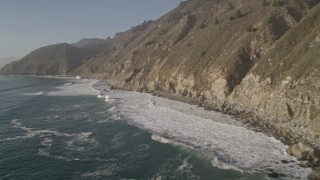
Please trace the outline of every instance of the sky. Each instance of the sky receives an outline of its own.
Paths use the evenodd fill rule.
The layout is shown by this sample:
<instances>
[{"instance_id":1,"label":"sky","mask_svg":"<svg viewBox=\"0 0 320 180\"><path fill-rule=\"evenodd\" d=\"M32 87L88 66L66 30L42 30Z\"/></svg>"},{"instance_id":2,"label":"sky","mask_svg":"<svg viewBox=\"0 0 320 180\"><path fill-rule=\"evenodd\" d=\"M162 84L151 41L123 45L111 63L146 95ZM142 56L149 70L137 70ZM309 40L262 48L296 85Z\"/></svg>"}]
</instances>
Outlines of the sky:
<instances>
[{"instance_id":1,"label":"sky","mask_svg":"<svg viewBox=\"0 0 320 180\"><path fill-rule=\"evenodd\" d=\"M0 59L6 57L23 57L31 51L35 49L46 45L58 43L73 43L83 38L102 38L113 37L116 32L120 32L129 29L133 26L140 24L145 20L154 20L160 17L174 8L179 4L181 0L0 0Z\"/></svg>"}]
</instances>

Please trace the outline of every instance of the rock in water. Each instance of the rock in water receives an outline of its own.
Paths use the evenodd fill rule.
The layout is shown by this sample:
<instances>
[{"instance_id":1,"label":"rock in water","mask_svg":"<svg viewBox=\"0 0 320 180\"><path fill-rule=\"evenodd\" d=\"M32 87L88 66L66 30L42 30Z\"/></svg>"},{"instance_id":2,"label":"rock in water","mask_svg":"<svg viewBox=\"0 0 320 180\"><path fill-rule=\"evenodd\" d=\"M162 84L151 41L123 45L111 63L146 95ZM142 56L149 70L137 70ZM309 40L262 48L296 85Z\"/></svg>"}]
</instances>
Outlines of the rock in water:
<instances>
[{"instance_id":1,"label":"rock in water","mask_svg":"<svg viewBox=\"0 0 320 180\"><path fill-rule=\"evenodd\" d=\"M312 172L308 177L309 180L320 180L320 168L318 168L312 171Z\"/></svg>"},{"instance_id":2,"label":"rock in water","mask_svg":"<svg viewBox=\"0 0 320 180\"><path fill-rule=\"evenodd\" d=\"M293 156L297 158L299 160L313 160L314 158L314 149L311 147L307 145L301 143L297 143L299 144L296 144L289 146L287 150L288 154Z\"/></svg>"}]
</instances>

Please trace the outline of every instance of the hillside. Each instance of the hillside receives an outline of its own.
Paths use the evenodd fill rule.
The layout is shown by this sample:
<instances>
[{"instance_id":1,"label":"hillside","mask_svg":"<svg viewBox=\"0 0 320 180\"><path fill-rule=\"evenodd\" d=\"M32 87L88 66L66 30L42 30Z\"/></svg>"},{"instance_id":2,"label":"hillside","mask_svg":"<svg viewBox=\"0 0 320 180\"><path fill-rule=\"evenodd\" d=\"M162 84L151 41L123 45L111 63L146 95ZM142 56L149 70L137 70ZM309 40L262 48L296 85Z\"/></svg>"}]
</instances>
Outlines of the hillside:
<instances>
[{"instance_id":1,"label":"hillside","mask_svg":"<svg viewBox=\"0 0 320 180\"><path fill-rule=\"evenodd\" d=\"M84 38L86 39L81 39L81 40L77 42L72 44L73 46L81 48L88 47L101 46L99 45L103 46L106 42L107 41L103 39L93 38Z\"/></svg>"},{"instance_id":2,"label":"hillside","mask_svg":"<svg viewBox=\"0 0 320 180\"><path fill-rule=\"evenodd\" d=\"M11 62L16 61L19 59L14 57L10 57L8 58L1 58L0 61L0 68L1 68L7 64Z\"/></svg>"},{"instance_id":3,"label":"hillside","mask_svg":"<svg viewBox=\"0 0 320 180\"><path fill-rule=\"evenodd\" d=\"M62 49L41 48L30 54L17 63L12 63L1 70L2 74L70 74L102 79L110 79L115 81L118 88L151 92L158 94L170 94L176 96L181 96L208 108L218 110L245 119L250 123L265 128L293 141L304 141L318 147L320 143L320 14L320 5L318 0L213 0L190 0L181 2L179 6L156 21L147 21L125 32L118 33L111 39L107 39L101 48L93 53L86 54L68 45L63 45L75 51L65 56ZM74 62L77 58L77 63L70 65L64 62ZM49 64L47 69L42 66L44 62Z\"/></svg>"},{"instance_id":4,"label":"hillside","mask_svg":"<svg viewBox=\"0 0 320 180\"><path fill-rule=\"evenodd\" d=\"M1 74L28 75L53 75L60 74L64 75L69 73L73 70L77 68L84 63L86 59L94 55L97 51L94 49L78 48L65 43L61 44L58 44L46 46L33 51L29 54L17 62L13 62L7 65L1 69Z\"/></svg>"}]
</instances>

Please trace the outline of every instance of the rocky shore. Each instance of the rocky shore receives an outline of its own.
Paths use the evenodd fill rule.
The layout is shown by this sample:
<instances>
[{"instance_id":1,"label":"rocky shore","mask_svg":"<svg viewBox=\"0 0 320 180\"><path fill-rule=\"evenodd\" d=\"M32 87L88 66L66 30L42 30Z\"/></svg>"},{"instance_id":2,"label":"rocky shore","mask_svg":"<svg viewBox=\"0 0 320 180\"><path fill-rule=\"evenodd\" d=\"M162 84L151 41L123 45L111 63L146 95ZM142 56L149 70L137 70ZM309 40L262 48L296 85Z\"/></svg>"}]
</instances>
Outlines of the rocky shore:
<instances>
[{"instance_id":1,"label":"rocky shore","mask_svg":"<svg viewBox=\"0 0 320 180\"><path fill-rule=\"evenodd\" d=\"M107 83L112 89L125 90L151 93L155 96L157 96L172 100L183 102L196 105L210 111L211 110L223 113L231 116L241 122L248 125L250 129L274 137L282 142L288 146L287 153L295 158L301 162L300 165L302 168L311 167L314 171L307 177L311 180L319 180L320 178L319 173L320 169L320 143L319 138L314 138L315 136L312 131L301 131L301 128L297 133L297 129L292 127L291 125L280 126L273 124L271 119L265 118L261 118L261 114L260 116L259 113L252 110L247 110L243 108L240 108L235 105L225 104L222 105L217 102L205 100L200 98L198 99L190 98L186 96L169 93L161 91L149 90L146 88L133 89L131 88L125 88L120 85L116 82L108 79ZM268 175L274 177L279 177L279 173L273 172ZM282 163L291 163L284 160Z\"/></svg>"},{"instance_id":2,"label":"rocky shore","mask_svg":"<svg viewBox=\"0 0 320 180\"><path fill-rule=\"evenodd\" d=\"M127 90L132 91L152 93L153 95L158 96L169 99L198 105L198 106L203 107L207 110L212 110L226 114L227 114L244 123L249 124L251 128L257 131L263 132L270 136L275 137L280 140L287 145L291 145L301 143L308 145L314 148L320 148L320 139L316 134L311 131L306 131L302 130L304 127L293 128L291 124L284 124L281 126L272 122L272 119L267 118L262 118L260 113L253 110L244 108L236 104L230 104L223 102L198 98L199 99L190 98L186 96L160 91L154 90L150 90L146 88L141 88L135 89L131 88L127 88L120 85L115 81L107 80L112 89Z\"/></svg>"}]
</instances>

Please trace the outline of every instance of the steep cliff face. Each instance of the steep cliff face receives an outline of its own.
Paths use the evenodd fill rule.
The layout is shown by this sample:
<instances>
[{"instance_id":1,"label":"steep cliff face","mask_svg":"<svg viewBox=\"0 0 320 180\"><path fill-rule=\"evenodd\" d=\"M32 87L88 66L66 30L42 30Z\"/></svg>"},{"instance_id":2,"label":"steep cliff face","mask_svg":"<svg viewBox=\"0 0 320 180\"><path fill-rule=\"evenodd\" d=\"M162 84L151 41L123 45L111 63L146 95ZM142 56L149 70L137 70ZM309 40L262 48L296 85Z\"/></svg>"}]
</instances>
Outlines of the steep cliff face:
<instances>
[{"instance_id":1,"label":"steep cliff face","mask_svg":"<svg viewBox=\"0 0 320 180\"><path fill-rule=\"evenodd\" d=\"M130 30L120 35L114 39L129 36L123 39L130 39L129 45L116 47L112 53L90 61L77 70L85 75L92 74L97 77L116 80L120 88L135 90L160 91L186 97L198 101L208 107L229 113L230 109L237 110L237 113L244 113L263 120L262 124L271 124L276 130L294 134L298 138L302 137L315 145L319 143L320 123L319 57L320 11L319 5L313 7L317 2L303 1L280 1L284 3L276 6L270 1L265 4L258 0L202 1L191 0L183 3L174 10L158 20L152 23L144 30L137 33Z\"/></svg>"},{"instance_id":2,"label":"steep cliff face","mask_svg":"<svg viewBox=\"0 0 320 180\"><path fill-rule=\"evenodd\" d=\"M119 33L112 39L108 39L98 53L91 56L79 66L64 72L90 77L115 80L117 87L127 89L154 92L162 92L184 97L210 108L247 118L253 122L277 131L306 141L316 146L320 144L320 64L320 6L317 0L276 0L272 1L250 0L190 0L181 2L178 7L156 21L148 21L125 32ZM17 72L12 69L4 72ZM27 71L16 71L21 74Z\"/></svg>"}]
</instances>

